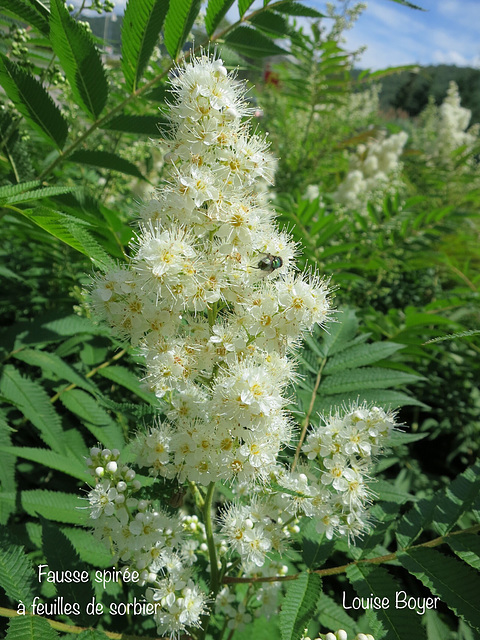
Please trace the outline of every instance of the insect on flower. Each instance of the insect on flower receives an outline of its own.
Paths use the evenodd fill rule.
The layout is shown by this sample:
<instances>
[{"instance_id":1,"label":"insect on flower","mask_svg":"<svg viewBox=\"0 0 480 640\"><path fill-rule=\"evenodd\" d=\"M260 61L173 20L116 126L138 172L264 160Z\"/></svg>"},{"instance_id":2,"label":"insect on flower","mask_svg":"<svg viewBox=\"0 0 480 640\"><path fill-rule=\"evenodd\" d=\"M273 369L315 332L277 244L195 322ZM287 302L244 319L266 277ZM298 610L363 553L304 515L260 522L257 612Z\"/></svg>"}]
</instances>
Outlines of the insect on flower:
<instances>
[{"instance_id":1,"label":"insect on flower","mask_svg":"<svg viewBox=\"0 0 480 640\"><path fill-rule=\"evenodd\" d=\"M283 266L283 259L279 256L275 256L268 253L258 262L257 268L269 274Z\"/></svg>"}]
</instances>

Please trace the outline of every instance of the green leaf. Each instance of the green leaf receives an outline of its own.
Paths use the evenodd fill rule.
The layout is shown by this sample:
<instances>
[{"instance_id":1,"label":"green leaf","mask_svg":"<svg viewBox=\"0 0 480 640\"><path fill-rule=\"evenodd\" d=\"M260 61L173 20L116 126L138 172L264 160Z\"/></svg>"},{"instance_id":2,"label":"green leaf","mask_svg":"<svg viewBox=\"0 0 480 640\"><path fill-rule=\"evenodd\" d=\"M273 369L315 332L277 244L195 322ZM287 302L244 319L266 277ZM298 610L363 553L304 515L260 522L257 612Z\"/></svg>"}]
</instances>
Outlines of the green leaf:
<instances>
[{"instance_id":1,"label":"green leaf","mask_svg":"<svg viewBox=\"0 0 480 640\"><path fill-rule=\"evenodd\" d=\"M395 486L390 482L381 480L377 480L369 485L369 487L375 495L377 500L399 504L403 504L409 501L416 501L415 496Z\"/></svg>"},{"instance_id":2,"label":"green leaf","mask_svg":"<svg viewBox=\"0 0 480 640\"><path fill-rule=\"evenodd\" d=\"M38 514L49 520L70 524L79 524L84 525L88 522L89 516L86 501L81 499L77 494L69 494L58 491L36 490L28 490L21 493L21 503L24 510L30 515L35 516Z\"/></svg>"},{"instance_id":3,"label":"green leaf","mask_svg":"<svg viewBox=\"0 0 480 640\"><path fill-rule=\"evenodd\" d=\"M477 463L455 478L455 480L448 485L443 493L439 496L432 520L436 531L442 535L446 535L455 525L463 514L471 510L476 500L480 494L480 462Z\"/></svg>"},{"instance_id":4,"label":"green leaf","mask_svg":"<svg viewBox=\"0 0 480 640\"><path fill-rule=\"evenodd\" d=\"M15 492L16 488L15 473L16 475L15 462L15 456L11 455L2 455L0 465L0 484L2 492ZM4 413L0 413L0 446L7 447L11 446L11 441L10 432L13 431L9 426L3 414ZM10 517L15 511L15 509L10 509L8 505L4 503L0 503L0 525L6 525Z\"/></svg>"},{"instance_id":5,"label":"green leaf","mask_svg":"<svg viewBox=\"0 0 480 640\"><path fill-rule=\"evenodd\" d=\"M259 31L253 28L245 26L238 26L226 36L225 43L234 50L245 56L253 58L287 54L288 52L274 43L271 39Z\"/></svg>"},{"instance_id":6,"label":"green leaf","mask_svg":"<svg viewBox=\"0 0 480 640\"><path fill-rule=\"evenodd\" d=\"M75 99L79 105L84 111L95 119L99 117L106 103L108 92L108 86L105 73L99 53L95 46L93 38L90 33L69 14L63 0L51 0L50 8L51 12L50 28L51 32L50 37L53 50L59 59L71 88Z\"/></svg>"},{"instance_id":7,"label":"green leaf","mask_svg":"<svg viewBox=\"0 0 480 640\"><path fill-rule=\"evenodd\" d=\"M72 544L81 559L86 562L97 568L104 568L112 566L113 560L111 552L104 546L98 544L98 538L95 537L92 532L76 527L62 527L62 531Z\"/></svg>"},{"instance_id":8,"label":"green leaf","mask_svg":"<svg viewBox=\"0 0 480 640\"><path fill-rule=\"evenodd\" d=\"M478 631L480 631L480 601L478 597L480 590L480 577L478 572L462 562L443 554L436 550L423 547L403 552L397 555L399 561L408 571L414 575L457 615L463 619Z\"/></svg>"},{"instance_id":9,"label":"green leaf","mask_svg":"<svg viewBox=\"0 0 480 640\"><path fill-rule=\"evenodd\" d=\"M165 124L166 120L159 115L122 115L108 121L102 128L108 130L132 133L142 134L150 136L159 137L160 133L160 125Z\"/></svg>"},{"instance_id":10,"label":"green leaf","mask_svg":"<svg viewBox=\"0 0 480 640\"><path fill-rule=\"evenodd\" d=\"M158 401L155 395L151 392L149 392L143 388L137 376L128 369L119 365L116 365L103 368L98 371L99 374L115 383L127 388L143 400L154 406L158 406Z\"/></svg>"},{"instance_id":11,"label":"green leaf","mask_svg":"<svg viewBox=\"0 0 480 640\"><path fill-rule=\"evenodd\" d=\"M43 86L38 80L5 56L0 53L0 81L7 95L27 121L45 138L56 145L59 149L63 149L68 133L68 124L53 100Z\"/></svg>"},{"instance_id":12,"label":"green leaf","mask_svg":"<svg viewBox=\"0 0 480 640\"><path fill-rule=\"evenodd\" d=\"M201 4L201 0L174 0L170 6L165 20L164 33L164 40L165 46L172 59L176 59L181 49L200 10Z\"/></svg>"},{"instance_id":13,"label":"green leaf","mask_svg":"<svg viewBox=\"0 0 480 640\"><path fill-rule=\"evenodd\" d=\"M49 570L56 571L61 573L67 570L89 573L87 567L80 559L76 553L71 543L59 528L59 527L41 518L42 530L42 549L44 553ZM93 584L89 581L88 582L70 583L66 582L61 584L61 595L64 596L66 601L72 603L77 602L80 606L80 615L77 616L70 614L71 619L79 622L84 625L89 626L96 621L96 617L86 614L86 608L88 604L94 596Z\"/></svg>"},{"instance_id":14,"label":"green leaf","mask_svg":"<svg viewBox=\"0 0 480 640\"><path fill-rule=\"evenodd\" d=\"M50 187L47 187L30 191L26 191L17 195L13 195L5 199L3 203L4 205L9 204L16 204L38 199L56 196L74 192L77 187L57 186Z\"/></svg>"},{"instance_id":15,"label":"green leaf","mask_svg":"<svg viewBox=\"0 0 480 640\"><path fill-rule=\"evenodd\" d=\"M254 0L238 0L238 3L239 15L241 19L243 16L251 5L252 5Z\"/></svg>"},{"instance_id":16,"label":"green leaf","mask_svg":"<svg viewBox=\"0 0 480 640\"><path fill-rule=\"evenodd\" d=\"M354 638L357 624L346 612L341 605L322 592L319 599L317 616L319 621L322 626L328 629L343 629L348 633L348 637Z\"/></svg>"},{"instance_id":17,"label":"green leaf","mask_svg":"<svg viewBox=\"0 0 480 640\"><path fill-rule=\"evenodd\" d=\"M205 20L205 24L208 35L211 36L229 9L233 4L235 0L209 0L206 12Z\"/></svg>"},{"instance_id":18,"label":"green leaf","mask_svg":"<svg viewBox=\"0 0 480 640\"><path fill-rule=\"evenodd\" d=\"M35 5L25 0L2 0L1 4L3 9L13 14L23 22L25 22L39 30L43 35L48 36L49 32L48 15L48 11L44 12L39 11Z\"/></svg>"},{"instance_id":19,"label":"green leaf","mask_svg":"<svg viewBox=\"0 0 480 640\"><path fill-rule=\"evenodd\" d=\"M13 618L9 621L9 626L5 640L58 640L59 636L55 630L50 625L47 620L38 616L32 616L26 615Z\"/></svg>"},{"instance_id":20,"label":"green leaf","mask_svg":"<svg viewBox=\"0 0 480 640\"><path fill-rule=\"evenodd\" d=\"M18 408L27 419L39 429L41 439L57 453L64 453L65 449L63 438L63 432L60 417L54 409L46 392L40 384L22 376L12 365L6 365L0 380L0 391L6 400Z\"/></svg>"},{"instance_id":21,"label":"green leaf","mask_svg":"<svg viewBox=\"0 0 480 640\"><path fill-rule=\"evenodd\" d=\"M348 343L356 334L358 327L358 321L354 309L344 309L339 317L339 321L332 323L329 327L329 333L323 334L323 342L319 347L323 357L328 356L330 357L348 347ZM308 345L310 343L306 341Z\"/></svg>"},{"instance_id":22,"label":"green leaf","mask_svg":"<svg viewBox=\"0 0 480 640\"><path fill-rule=\"evenodd\" d=\"M146 179L139 170L136 165L112 152L93 150L77 150L67 158L69 161L117 171L144 180Z\"/></svg>"},{"instance_id":23,"label":"green leaf","mask_svg":"<svg viewBox=\"0 0 480 640\"><path fill-rule=\"evenodd\" d=\"M405 345L398 344L391 342L378 342L371 344L365 344L357 345L345 350L329 359L323 371L327 374L335 373L349 369L360 367L386 359L394 353L401 349L405 348Z\"/></svg>"},{"instance_id":24,"label":"green leaf","mask_svg":"<svg viewBox=\"0 0 480 640\"><path fill-rule=\"evenodd\" d=\"M40 367L43 371L47 371L55 374L56 378L60 380L65 380L75 385L88 391L95 392L96 390L93 384L87 379L78 373L74 368L69 365L61 358L55 354L50 352L32 349L24 349L14 354L15 358L32 366Z\"/></svg>"},{"instance_id":25,"label":"green leaf","mask_svg":"<svg viewBox=\"0 0 480 640\"><path fill-rule=\"evenodd\" d=\"M122 31L122 58L121 63L127 90L131 93L135 92L144 70L158 41L160 32L169 6L169 0L128 0L123 18Z\"/></svg>"},{"instance_id":26,"label":"green leaf","mask_svg":"<svg viewBox=\"0 0 480 640\"><path fill-rule=\"evenodd\" d=\"M379 367L365 367L341 372L326 377L320 386L321 393L328 394L333 394L342 393L366 389L381 389L408 384L423 379L419 376Z\"/></svg>"},{"instance_id":27,"label":"green leaf","mask_svg":"<svg viewBox=\"0 0 480 640\"><path fill-rule=\"evenodd\" d=\"M304 630L308 624L317 606L318 600L322 591L322 585L320 577L314 573L302 573L299 578L291 582L286 591L282 606L280 613L280 624L282 640L300 640Z\"/></svg>"},{"instance_id":28,"label":"green leaf","mask_svg":"<svg viewBox=\"0 0 480 640\"><path fill-rule=\"evenodd\" d=\"M49 208L45 207L37 207L33 209L21 209L20 213L49 233L85 255L95 262L100 269L107 270L113 268L114 262L103 249L96 240L95 241L81 222L71 217Z\"/></svg>"},{"instance_id":29,"label":"green leaf","mask_svg":"<svg viewBox=\"0 0 480 640\"><path fill-rule=\"evenodd\" d=\"M446 541L458 557L478 571L480 568L480 537L477 535L467 533L463 533L453 536L449 536Z\"/></svg>"},{"instance_id":30,"label":"green leaf","mask_svg":"<svg viewBox=\"0 0 480 640\"><path fill-rule=\"evenodd\" d=\"M260 29L262 31L275 37L283 38L290 35L291 29L286 18L272 11L265 11L254 15L249 22L256 28Z\"/></svg>"},{"instance_id":31,"label":"green leaf","mask_svg":"<svg viewBox=\"0 0 480 640\"><path fill-rule=\"evenodd\" d=\"M408 7L412 9L423 11L425 11L425 9L424 9L419 6L412 3L407 0L390 0L397 3Z\"/></svg>"},{"instance_id":32,"label":"green leaf","mask_svg":"<svg viewBox=\"0 0 480 640\"><path fill-rule=\"evenodd\" d=\"M401 519L396 532L396 537L400 548L406 548L411 545L414 541L431 523L436 504L439 497L437 493L429 499L423 499L416 503Z\"/></svg>"},{"instance_id":33,"label":"green leaf","mask_svg":"<svg viewBox=\"0 0 480 640\"><path fill-rule=\"evenodd\" d=\"M18 447L12 446L10 447L0 446L0 451L14 455L40 464L86 482L90 479L90 475L83 464L71 457L64 456L48 449L44 449L28 447Z\"/></svg>"},{"instance_id":34,"label":"green leaf","mask_svg":"<svg viewBox=\"0 0 480 640\"><path fill-rule=\"evenodd\" d=\"M388 607L376 609L375 613L387 631L387 637L392 640L426 640L426 634L421 624L420 617L414 610L397 608L397 594L404 593L397 582L386 569L360 563L349 566L346 572L348 579L359 596L363 598L378 597L380 601L384 598L388 598ZM351 608L351 602L346 598L344 607L348 612Z\"/></svg>"},{"instance_id":35,"label":"green leaf","mask_svg":"<svg viewBox=\"0 0 480 640\"><path fill-rule=\"evenodd\" d=\"M11 185L7 185L0 187L0 201L3 203L5 199L30 190L37 187L41 184L41 180L32 180L34 181L25 182L18 184Z\"/></svg>"},{"instance_id":36,"label":"green leaf","mask_svg":"<svg viewBox=\"0 0 480 640\"><path fill-rule=\"evenodd\" d=\"M84 422L85 426L95 437L99 441L105 446L109 448L116 448L122 450L125 443L120 426L113 421L109 415L98 403L92 396L79 389L72 389L65 392L60 395L60 400L65 407L80 417Z\"/></svg>"},{"instance_id":37,"label":"green leaf","mask_svg":"<svg viewBox=\"0 0 480 640\"><path fill-rule=\"evenodd\" d=\"M288 2L274 7L277 12L283 13L294 16L299 16L315 18L319 18L326 17L325 15L312 8L297 2Z\"/></svg>"},{"instance_id":38,"label":"green leaf","mask_svg":"<svg viewBox=\"0 0 480 640\"><path fill-rule=\"evenodd\" d=\"M34 585L34 570L32 564L23 547L13 544L3 530L0 534L0 584L7 596L16 602L22 601L28 609L31 604L35 596Z\"/></svg>"}]
</instances>

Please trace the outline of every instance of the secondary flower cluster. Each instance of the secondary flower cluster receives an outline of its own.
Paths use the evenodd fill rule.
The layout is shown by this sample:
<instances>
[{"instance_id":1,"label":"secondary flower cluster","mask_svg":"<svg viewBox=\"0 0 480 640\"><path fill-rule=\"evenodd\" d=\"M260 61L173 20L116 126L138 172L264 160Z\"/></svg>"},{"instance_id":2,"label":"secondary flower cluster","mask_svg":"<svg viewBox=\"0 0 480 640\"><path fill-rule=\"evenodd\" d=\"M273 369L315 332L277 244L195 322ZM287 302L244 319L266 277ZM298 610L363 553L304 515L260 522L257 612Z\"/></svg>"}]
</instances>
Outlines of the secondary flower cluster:
<instances>
[{"instance_id":1,"label":"secondary flower cluster","mask_svg":"<svg viewBox=\"0 0 480 640\"><path fill-rule=\"evenodd\" d=\"M129 263L97 278L92 293L93 308L125 339L136 345L146 360L146 383L162 402L163 418L137 437L137 464L153 476L210 487L219 480L230 484L237 499L223 508L215 535L206 536L206 527L191 516L171 517L150 501L134 497L141 486L132 469L118 464L118 453L95 448L88 463L98 484L88 493L97 536L113 543L118 560L139 571L150 602L159 604L155 617L159 632L178 636L189 627L200 626L208 597L194 583L193 564L201 553L211 561L214 546L221 570L227 567L226 550L239 554L236 562L246 575L282 576L285 568L269 561L270 552L282 552L302 516L319 518L319 530L353 537L368 528L364 512L369 500L365 480L373 455L378 453L393 424L391 415L365 407L350 411L346 418L333 417L325 431L311 433L304 445L305 460L292 472L278 456L291 443L294 427L288 408L287 388L296 378L292 354L306 332L330 317L329 288L317 274L295 272L295 243L275 226L273 212L258 201L256 183L271 179L274 164L264 139L250 134L245 118L250 112L244 100L244 86L228 74L221 60L203 56L178 69L172 81L171 132L166 142L168 174L165 186L140 209L141 222ZM241 626L252 615L241 602L234 611L230 592L225 588L216 596L233 629ZM257 590L255 611L266 615L275 609L278 586L266 583Z\"/></svg>"},{"instance_id":2,"label":"secondary flower cluster","mask_svg":"<svg viewBox=\"0 0 480 640\"><path fill-rule=\"evenodd\" d=\"M146 592L147 600L156 605L154 616L159 632L180 634L188 627L198 627L205 608L207 597L194 583L192 566L197 559L196 551L201 553L204 536L204 529L197 519L190 517L173 517L158 509L153 508L151 501L138 499L135 495L141 487L141 483L135 478L135 471L127 466L118 464L119 451L95 447L91 449L87 464L91 473L97 480L95 487L88 493L95 535L115 551L115 561L123 562L125 571L137 571L139 575L138 585L152 585Z\"/></svg>"},{"instance_id":3,"label":"secondary flower cluster","mask_svg":"<svg viewBox=\"0 0 480 640\"><path fill-rule=\"evenodd\" d=\"M349 157L349 171L333 195L334 199L339 203L348 207L356 208L360 207L380 194L384 194L386 188L394 182L398 182L398 176L401 166L399 160L409 136L404 132L387 137L383 136L378 139L370 139L368 143L359 145L355 153Z\"/></svg>"},{"instance_id":4,"label":"secondary flower cluster","mask_svg":"<svg viewBox=\"0 0 480 640\"><path fill-rule=\"evenodd\" d=\"M474 125L467 130L471 117L471 111L461 106L461 101L457 84L451 80L445 99L438 108L433 102L429 104L421 116L422 126L419 130L419 145L427 155L429 164L438 164L452 169L454 162L452 155L459 147L464 147L467 154L471 152L478 139L479 131L479 125Z\"/></svg>"},{"instance_id":5,"label":"secondary flower cluster","mask_svg":"<svg viewBox=\"0 0 480 640\"><path fill-rule=\"evenodd\" d=\"M334 632L329 632L326 634L322 634L314 640L348 640L348 635L346 631L341 629ZM359 633L351 640L375 640L371 634L367 634ZM308 636L304 636L301 640L311 640Z\"/></svg>"}]
</instances>

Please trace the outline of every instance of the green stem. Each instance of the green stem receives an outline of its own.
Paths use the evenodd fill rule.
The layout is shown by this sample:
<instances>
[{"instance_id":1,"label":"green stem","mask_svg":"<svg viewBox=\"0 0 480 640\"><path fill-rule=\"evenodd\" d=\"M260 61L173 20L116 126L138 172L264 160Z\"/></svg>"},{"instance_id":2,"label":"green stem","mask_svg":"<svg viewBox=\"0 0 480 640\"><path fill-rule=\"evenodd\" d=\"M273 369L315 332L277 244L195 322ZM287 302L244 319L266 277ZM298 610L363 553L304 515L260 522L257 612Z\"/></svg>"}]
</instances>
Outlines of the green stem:
<instances>
[{"instance_id":1,"label":"green stem","mask_svg":"<svg viewBox=\"0 0 480 640\"><path fill-rule=\"evenodd\" d=\"M212 519L212 505L215 488L215 482L211 482L208 487L204 505L203 512L210 563L210 589L213 602L219 590L220 585L217 558L213 534ZM205 640L211 614L207 612L202 618L202 628L196 640Z\"/></svg>"},{"instance_id":2,"label":"green stem","mask_svg":"<svg viewBox=\"0 0 480 640\"><path fill-rule=\"evenodd\" d=\"M217 595L219 588L219 575L215 544L213 535L212 518L211 516L213 497L215 489L215 482L210 482L205 499L204 510L204 521L206 533L211 569L211 591L214 597Z\"/></svg>"}]
</instances>

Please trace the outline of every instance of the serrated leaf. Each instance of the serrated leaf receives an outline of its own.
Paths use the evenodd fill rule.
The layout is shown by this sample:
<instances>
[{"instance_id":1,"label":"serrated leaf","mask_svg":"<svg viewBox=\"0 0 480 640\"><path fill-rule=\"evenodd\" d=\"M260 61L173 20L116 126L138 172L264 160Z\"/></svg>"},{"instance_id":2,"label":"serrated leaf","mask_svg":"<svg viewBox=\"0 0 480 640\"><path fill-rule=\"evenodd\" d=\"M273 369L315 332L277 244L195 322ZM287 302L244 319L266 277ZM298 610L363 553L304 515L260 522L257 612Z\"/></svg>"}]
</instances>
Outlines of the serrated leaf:
<instances>
[{"instance_id":1,"label":"serrated leaf","mask_svg":"<svg viewBox=\"0 0 480 640\"><path fill-rule=\"evenodd\" d=\"M388 502L392 502L396 504L403 504L409 501L416 501L415 496L404 491L390 483L382 480L376 480L375 482L369 485L370 488L375 495L375 499L378 500Z\"/></svg>"},{"instance_id":2,"label":"serrated leaf","mask_svg":"<svg viewBox=\"0 0 480 640\"><path fill-rule=\"evenodd\" d=\"M365 367L333 374L325 378L320 387L320 393L327 394L335 394L367 389L385 389L394 386L399 386L408 384L423 379L419 376L394 370L377 367Z\"/></svg>"},{"instance_id":3,"label":"serrated leaf","mask_svg":"<svg viewBox=\"0 0 480 640\"><path fill-rule=\"evenodd\" d=\"M16 488L15 473L16 473L15 464L15 457L12 455L4 455L1 457L0 470L0 484L2 492L15 492ZM0 415L0 446L5 447L11 446L11 439L10 435L11 430L2 412ZM0 525L6 525L10 517L15 510L4 503L0 503Z\"/></svg>"},{"instance_id":4,"label":"serrated leaf","mask_svg":"<svg viewBox=\"0 0 480 640\"><path fill-rule=\"evenodd\" d=\"M41 385L23 376L12 365L6 365L0 380L0 391L6 400L15 406L39 430L41 439L57 453L65 453L63 438L63 432L60 417L54 409L47 394Z\"/></svg>"},{"instance_id":5,"label":"serrated leaf","mask_svg":"<svg viewBox=\"0 0 480 640\"><path fill-rule=\"evenodd\" d=\"M397 557L401 564L436 595L455 613L480 632L480 601L478 597L480 590L480 575L469 566L436 550L423 547L414 549L397 554Z\"/></svg>"},{"instance_id":6,"label":"serrated leaf","mask_svg":"<svg viewBox=\"0 0 480 640\"><path fill-rule=\"evenodd\" d=\"M72 367L56 354L36 349L24 349L14 354L15 358L32 366L40 367L42 370L54 373L58 379L70 382L81 388L94 393L96 390L92 382L81 375Z\"/></svg>"},{"instance_id":7,"label":"serrated leaf","mask_svg":"<svg viewBox=\"0 0 480 640\"><path fill-rule=\"evenodd\" d=\"M400 609L396 607L397 594L402 592L400 586L387 570L379 567L373 567L363 563L349 566L346 572L348 579L358 595L362 598L376 597L380 599L387 598L389 602L388 607L376 609L375 613L388 633L388 638L392 640L426 640L426 634L421 624L419 614L409 609ZM351 602L347 599L344 606L347 611L352 610Z\"/></svg>"},{"instance_id":8,"label":"serrated leaf","mask_svg":"<svg viewBox=\"0 0 480 640\"><path fill-rule=\"evenodd\" d=\"M0 188L0 201L3 202L5 198L19 194L37 187L41 184L41 180L32 180L34 181L24 182L19 184L9 185L5 185Z\"/></svg>"},{"instance_id":9,"label":"serrated leaf","mask_svg":"<svg viewBox=\"0 0 480 640\"><path fill-rule=\"evenodd\" d=\"M255 27L275 37L283 38L289 35L291 30L287 20L282 16L272 11L265 11L254 15L249 22Z\"/></svg>"},{"instance_id":10,"label":"serrated leaf","mask_svg":"<svg viewBox=\"0 0 480 640\"><path fill-rule=\"evenodd\" d=\"M56 196L74 192L76 189L75 187L59 186L53 186L34 190L32 191L27 191L17 195L10 196L4 200L3 204L16 204L38 199Z\"/></svg>"},{"instance_id":11,"label":"serrated leaf","mask_svg":"<svg viewBox=\"0 0 480 640\"><path fill-rule=\"evenodd\" d=\"M326 16L315 9L301 4L297 2L289 2L275 6L275 11L283 13L294 16L299 16L315 18L321 18Z\"/></svg>"},{"instance_id":12,"label":"serrated leaf","mask_svg":"<svg viewBox=\"0 0 480 640\"><path fill-rule=\"evenodd\" d=\"M0 584L7 596L16 602L22 601L28 609L31 604L35 596L34 585L34 578L35 576L33 566L23 547L13 544L4 532L0 532Z\"/></svg>"},{"instance_id":13,"label":"serrated leaf","mask_svg":"<svg viewBox=\"0 0 480 640\"><path fill-rule=\"evenodd\" d=\"M76 635L76 640L108 640L108 636L101 631L94 629L89 629L82 631L77 637Z\"/></svg>"},{"instance_id":14,"label":"serrated leaf","mask_svg":"<svg viewBox=\"0 0 480 640\"><path fill-rule=\"evenodd\" d=\"M251 5L252 5L254 0L238 0L239 17L242 18L243 16Z\"/></svg>"},{"instance_id":15,"label":"serrated leaf","mask_svg":"<svg viewBox=\"0 0 480 640\"><path fill-rule=\"evenodd\" d=\"M57 526L41 518L42 530L42 549L48 566L48 570L56 571L60 573L67 571L89 572L86 565L81 561L71 543ZM64 582L61 586L61 592L67 602L77 602L80 606L80 615L76 616L71 613L69 617L86 625L89 626L96 621L96 617L91 615L87 615L86 610L87 604L91 601L94 596L94 590L91 582L84 582L72 583Z\"/></svg>"},{"instance_id":16,"label":"serrated leaf","mask_svg":"<svg viewBox=\"0 0 480 640\"><path fill-rule=\"evenodd\" d=\"M211 36L229 9L233 4L235 0L209 0L208 3L205 18L205 24L208 35Z\"/></svg>"},{"instance_id":17,"label":"serrated leaf","mask_svg":"<svg viewBox=\"0 0 480 640\"><path fill-rule=\"evenodd\" d=\"M396 532L396 537L400 548L406 548L411 545L414 541L431 523L436 504L440 494L435 494L429 499L422 499L418 502L403 516L398 525Z\"/></svg>"},{"instance_id":18,"label":"serrated leaf","mask_svg":"<svg viewBox=\"0 0 480 640\"><path fill-rule=\"evenodd\" d=\"M8 331L3 334L2 339L3 343L13 350L16 350L26 346L41 345L58 342L67 337L85 334L101 335L105 333L105 328L93 323L90 319L72 314L70 315L61 315L57 312L38 317L33 321L20 321L9 327Z\"/></svg>"},{"instance_id":19,"label":"serrated leaf","mask_svg":"<svg viewBox=\"0 0 480 640\"><path fill-rule=\"evenodd\" d=\"M13 618L9 621L9 625L5 640L58 640L59 636L55 630L50 625L47 620L41 617L25 615Z\"/></svg>"},{"instance_id":20,"label":"serrated leaf","mask_svg":"<svg viewBox=\"0 0 480 640\"><path fill-rule=\"evenodd\" d=\"M97 568L106 568L112 566L113 562L113 558L111 552L104 546L98 544L98 538L95 537L92 532L76 527L62 527L61 529L64 534L70 541L81 559L85 562Z\"/></svg>"},{"instance_id":21,"label":"serrated leaf","mask_svg":"<svg viewBox=\"0 0 480 640\"><path fill-rule=\"evenodd\" d=\"M169 6L169 0L128 0L123 18L122 29L122 55L121 64L127 90L131 93L135 92L144 70L151 56L160 34Z\"/></svg>"},{"instance_id":22,"label":"serrated leaf","mask_svg":"<svg viewBox=\"0 0 480 640\"><path fill-rule=\"evenodd\" d=\"M130 390L140 398L145 401L154 406L158 406L158 401L155 395L151 392L149 392L143 388L137 376L128 369L119 365L115 365L100 369L98 373L104 377Z\"/></svg>"},{"instance_id":23,"label":"serrated leaf","mask_svg":"<svg viewBox=\"0 0 480 640\"><path fill-rule=\"evenodd\" d=\"M77 460L59 454L48 449L44 449L28 447L21 447L9 446L11 447L0 446L0 451L14 455L24 459L29 460L66 474L83 481L87 482L90 476L85 467Z\"/></svg>"},{"instance_id":24,"label":"serrated leaf","mask_svg":"<svg viewBox=\"0 0 480 640\"><path fill-rule=\"evenodd\" d=\"M348 633L348 637L354 638L357 624L346 612L341 605L327 595L322 593L319 600L318 607L318 619L322 626L328 629L343 629Z\"/></svg>"},{"instance_id":25,"label":"serrated leaf","mask_svg":"<svg viewBox=\"0 0 480 640\"><path fill-rule=\"evenodd\" d=\"M342 394L335 394L317 398L314 409L321 414L328 414L337 407L344 405L349 406L353 403L358 404L366 403L370 405L378 406L386 410L398 408L404 406L418 406L428 408L425 404L419 401L413 397L401 392L381 389L374 390L354 391Z\"/></svg>"},{"instance_id":26,"label":"serrated leaf","mask_svg":"<svg viewBox=\"0 0 480 640\"><path fill-rule=\"evenodd\" d=\"M87 507L86 500L82 500L79 495L65 493L58 491L36 490L22 491L21 498L21 503L24 510L29 514L33 516L40 515L47 519L68 524L77 524L84 525L88 522L89 514Z\"/></svg>"},{"instance_id":27,"label":"serrated leaf","mask_svg":"<svg viewBox=\"0 0 480 640\"><path fill-rule=\"evenodd\" d=\"M446 541L458 557L478 571L480 570L480 537L477 535L465 533L453 536L449 536Z\"/></svg>"},{"instance_id":28,"label":"serrated leaf","mask_svg":"<svg viewBox=\"0 0 480 640\"><path fill-rule=\"evenodd\" d=\"M165 20L164 33L164 42L168 52L172 59L176 59L181 49L200 10L201 4L201 0L175 0L170 6Z\"/></svg>"},{"instance_id":29,"label":"serrated leaf","mask_svg":"<svg viewBox=\"0 0 480 640\"><path fill-rule=\"evenodd\" d=\"M159 115L122 115L108 121L102 128L106 130L143 134L145 135L159 137L160 133L159 126L167 122Z\"/></svg>"},{"instance_id":30,"label":"serrated leaf","mask_svg":"<svg viewBox=\"0 0 480 640\"><path fill-rule=\"evenodd\" d=\"M300 640L304 630L308 624L317 606L318 600L322 591L322 585L320 577L314 573L302 573L299 578L293 581L287 588L280 612L280 624L282 640Z\"/></svg>"},{"instance_id":31,"label":"serrated leaf","mask_svg":"<svg viewBox=\"0 0 480 640\"><path fill-rule=\"evenodd\" d=\"M408 7L412 9L423 11L426 11L423 8L410 2L407 0L390 0L397 3Z\"/></svg>"},{"instance_id":32,"label":"serrated leaf","mask_svg":"<svg viewBox=\"0 0 480 640\"><path fill-rule=\"evenodd\" d=\"M328 333L323 335L323 341L320 347L322 355L331 357L348 346L348 341L355 337L358 327L358 321L354 309L344 309L338 319L340 321L329 324Z\"/></svg>"},{"instance_id":33,"label":"serrated leaf","mask_svg":"<svg viewBox=\"0 0 480 640\"><path fill-rule=\"evenodd\" d=\"M243 26L238 26L225 37L225 43L234 50L245 56L255 58L259 58L276 55L283 55L289 53L274 43L274 41L261 32L251 27Z\"/></svg>"},{"instance_id":34,"label":"serrated leaf","mask_svg":"<svg viewBox=\"0 0 480 640\"><path fill-rule=\"evenodd\" d=\"M371 344L362 344L346 349L329 359L323 371L326 375L371 364L387 358L401 349L405 349L405 345L388 342L378 342Z\"/></svg>"},{"instance_id":35,"label":"serrated leaf","mask_svg":"<svg viewBox=\"0 0 480 640\"><path fill-rule=\"evenodd\" d=\"M455 525L463 514L470 511L476 500L480 494L480 463L477 463L458 476L448 485L443 493L439 496L432 520L435 530L442 535L446 535Z\"/></svg>"},{"instance_id":36,"label":"serrated leaf","mask_svg":"<svg viewBox=\"0 0 480 640\"><path fill-rule=\"evenodd\" d=\"M80 225L78 221L73 218L62 213L46 207L37 207L33 209L19 209L20 213L49 233L91 259L103 270L107 270L114 267L114 262L103 249L99 244L89 233L84 224Z\"/></svg>"},{"instance_id":37,"label":"serrated leaf","mask_svg":"<svg viewBox=\"0 0 480 640\"><path fill-rule=\"evenodd\" d=\"M108 94L108 86L105 73L98 50L96 49L92 35L69 14L63 0L51 0L50 9L51 13L50 24L50 38L53 50L59 59L76 100L79 105L86 113L94 118L98 118L105 106Z\"/></svg>"},{"instance_id":38,"label":"serrated leaf","mask_svg":"<svg viewBox=\"0 0 480 640\"><path fill-rule=\"evenodd\" d=\"M45 13L38 11L35 5L25 0L2 0L1 4L3 9L17 16L23 22L25 22L39 30L43 35L48 36L49 32L48 15L48 11Z\"/></svg>"},{"instance_id":39,"label":"serrated leaf","mask_svg":"<svg viewBox=\"0 0 480 640\"><path fill-rule=\"evenodd\" d=\"M32 127L50 142L54 143L59 149L63 149L68 133L68 124L55 103L43 86L38 80L5 56L0 53L0 81L2 86L10 99Z\"/></svg>"},{"instance_id":40,"label":"serrated leaf","mask_svg":"<svg viewBox=\"0 0 480 640\"><path fill-rule=\"evenodd\" d=\"M68 161L94 166L106 169L113 170L144 180L146 179L139 170L137 166L131 162L111 152L94 150L79 150L68 156Z\"/></svg>"},{"instance_id":41,"label":"serrated leaf","mask_svg":"<svg viewBox=\"0 0 480 640\"><path fill-rule=\"evenodd\" d=\"M65 392L60 395L60 400L67 409L80 417L89 431L105 446L109 448L116 448L121 450L125 444L121 428L116 424L105 410L99 406L97 401L89 394L79 389L72 389Z\"/></svg>"}]
</instances>

